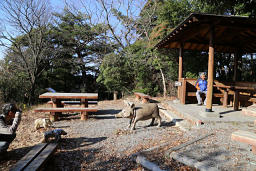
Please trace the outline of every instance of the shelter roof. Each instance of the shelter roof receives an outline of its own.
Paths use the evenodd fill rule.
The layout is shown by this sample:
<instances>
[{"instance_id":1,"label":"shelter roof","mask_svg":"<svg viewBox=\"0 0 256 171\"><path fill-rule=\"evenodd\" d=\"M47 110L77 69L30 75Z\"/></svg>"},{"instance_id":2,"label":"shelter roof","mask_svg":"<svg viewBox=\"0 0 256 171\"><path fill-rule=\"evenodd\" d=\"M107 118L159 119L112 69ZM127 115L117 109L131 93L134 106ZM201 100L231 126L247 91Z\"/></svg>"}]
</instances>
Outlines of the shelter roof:
<instances>
[{"instance_id":1,"label":"shelter roof","mask_svg":"<svg viewBox=\"0 0 256 171\"><path fill-rule=\"evenodd\" d=\"M247 17L237 16L223 15L203 14L193 13L189 16L181 23L168 35L158 43L155 47L158 48L180 48L182 42L184 49L197 50L204 51L208 51L209 47L210 31L211 27L214 27L215 33L214 43L215 51L222 52L234 52L238 49L246 53L256 53L256 19Z\"/></svg>"}]
</instances>

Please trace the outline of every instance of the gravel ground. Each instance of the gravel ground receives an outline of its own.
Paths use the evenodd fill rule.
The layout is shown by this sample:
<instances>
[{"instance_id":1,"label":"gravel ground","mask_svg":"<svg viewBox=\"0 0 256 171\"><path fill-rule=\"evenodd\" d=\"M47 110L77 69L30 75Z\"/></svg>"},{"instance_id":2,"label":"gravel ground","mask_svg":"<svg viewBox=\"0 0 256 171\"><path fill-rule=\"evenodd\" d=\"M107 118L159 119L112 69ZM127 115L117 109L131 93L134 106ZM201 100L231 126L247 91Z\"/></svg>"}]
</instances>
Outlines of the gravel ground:
<instances>
[{"instance_id":1,"label":"gravel ground","mask_svg":"<svg viewBox=\"0 0 256 171\"><path fill-rule=\"evenodd\" d=\"M64 136L53 158L47 166L46 170L145 170L139 165L132 161L131 155L142 150L159 145L166 142L170 143L169 147L177 145L187 141L187 138L183 138L183 132L177 127L173 126L173 123L167 120L163 117L162 125L161 129L155 126L151 127L146 127L150 122L150 120L138 122L135 131L130 131L127 127L130 119L122 118L117 119L113 116L122 110L124 106L123 101L119 100L120 101L104 101L99 103L97 107L100 111L95 115L90 115L89 121L81 121L78 114L65 115L60 121L54 123L54 127L64 129L69 135ZM36 144L38 144L45 130L43 128L37 131L34 130L34 119L41 117L47 117L47 115L42 113L33 113L33 109L23 113L22 120L17 132L17 137L9 148L8 159L0 162L0 170L8 170ZM177 170L190 170L192 169L173 160L165 160L163 152L154 151L152 154L148 153L149 160L158 162L158 163L162 169Z\"/></svg>"},{"instance_id":2,"label":"gravel ground","mask_svg":"<svg viewBox=\"0 0 256 171\"><path fill-rule=\"evenodd\" d=\"M64 136L57 151L54 156L47 166L46 170L146 170L132 160L131 155L149 148L158 146L167 143L168 145L151 151L142 153L147 159L159 165L161 169L170 170L196 170L196 169L186 166L170 158L170 155L166 157L166 152L171 148L203 135L213 132L215 134L181 149L176 151L179 155L189 157L201 161L206 162L209 167L214 167L220 170L256 170L256 161L255 157L250 150L252 148L248 145L232 141L230 138L232 132L240 129L255 132L255 126L245 123L241 124L235 123L215 123L207 124L197 127L192 127L189 131L183 132L171 122L163 116L163 126L159 128L155 126L151 127L146 127L151 120L138 122L136 131L130 131L127 127L130 119L122 118L115 119L114 115L121 111L124 106L123 101L103 101L98 104L99 112L95 115L90 115L89 121L81 121L78 114L64 115L60 121L54 123L54 127L63 129L69 134ZM8 159L0 162L0 170L8 170L35 145L38 144L45 130L43 128L37 131L34 130L34 120L37 118L47 117L47 115L42 113L33 113L33 109L22 114L22 121L18 129L16 138L9 148Z\"/></svg>"}]
</instances>

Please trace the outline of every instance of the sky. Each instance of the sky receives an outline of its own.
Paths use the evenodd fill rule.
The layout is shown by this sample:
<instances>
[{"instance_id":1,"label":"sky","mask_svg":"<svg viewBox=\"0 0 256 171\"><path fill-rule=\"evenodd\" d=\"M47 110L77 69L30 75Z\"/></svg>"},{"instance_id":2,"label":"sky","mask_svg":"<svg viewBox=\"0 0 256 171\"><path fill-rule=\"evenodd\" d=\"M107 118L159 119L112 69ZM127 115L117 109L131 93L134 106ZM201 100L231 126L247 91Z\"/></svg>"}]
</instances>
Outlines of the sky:
<instances>
[{"instance_id":1,"label":"sky","mask_svg":"<svg viewBox=\"0 0 256 171\"><path fill-rule=\"evenodd\" d=\"M96 18L102 14L96 4L96 0L53 0L49 0L51 8L52 11L57 12L61 12L65 6L65 2L70 3L72 3L76 8L77 9L83 12L86 10L92 13L95 18L93 18L94 21L98 21L97 20ZM147 0L133 0L133 2L135 2L136 6L133 6L132 10L134 10L131 12L137 15L139 14L141 7L143 7L146 1ZM0 32L3 26L9 31L11 30L7 23L5 22L4 21L4 15L3 11L0 10ZM112 17L110 18L112 26L113 25L115 25L115 29L120 31L120 24L118 24L118 22L115 17ZM0 58L1 60L4 56L4 52L6 49L0 46ZM122 2L123 7L124 6L128 4L128 2L131 2L132 0L114 0ZM127 11L121 6L116 6L121 12L126 13ZM14 31L12 34L12 36L16 36ZM106 0L108 3L112 1L113 0ZM117 5L119 3L114 3L114 5ZM81 1L85 3L83 5L81 2Z\"/></svg>"},{"instance_id":2,"label":"sky","mask_svg":"<svg viewBox=\"0 0 256 171\"><path fill-rule=\"evenodd\" d=\"M48 0L50 1L50 5L51 5L54 11L60 11L64 8L65 4L64 2L66 1L63 0ZM1 28L2 27L4 27L8 29L8 24L4 22L3 17L4 19L4 15L3 11L0 10L0 17L1 15L0 19L1 23L0 21L0 27L1 25L0 30ZM4 47L0 46L0 58L1 60L4 56L4 52L6 49Z\"/></svg>"}]
</instances>

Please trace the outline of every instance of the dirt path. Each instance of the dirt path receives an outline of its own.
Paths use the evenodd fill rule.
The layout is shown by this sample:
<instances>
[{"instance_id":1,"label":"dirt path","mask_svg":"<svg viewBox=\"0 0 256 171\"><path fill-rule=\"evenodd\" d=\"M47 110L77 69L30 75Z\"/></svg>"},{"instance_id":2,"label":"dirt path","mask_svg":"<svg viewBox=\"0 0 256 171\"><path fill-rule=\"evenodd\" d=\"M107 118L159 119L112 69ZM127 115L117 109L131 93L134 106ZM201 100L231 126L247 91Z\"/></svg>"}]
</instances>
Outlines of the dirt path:
<instances>
[{"instance_id":1,"label":"dirt path","mask_svg":"<svg viewBox=\"0 0 256 171\"><path fill-rule=\"evenodd\" d=\"M166 142L170 142L170 144L176 145L185 141L182 137L183 132L176 127L169 121L163 118L163 126L159 128L155 126L151 127L146 127L150 122L150 120L137 123L135 131L130 131L127 127L129 119L123 118L117 119L113 116L122 110L124 105L121 100L116 102L110 101L105 101L98 104L100 111L97 115L91 115L89 121L82 121L79 119L79 115L67 115L60 121L54 123L54 127L63 129L69 134L64 137L57 151L54 156L54 160L50 162L47 169L56 170L142 170L142 168L132 161L130 156L134 153ZM22 118L22 122L17 133L17 137L10 147L9 160L1 163L0 170L7 170L29 151L33 145L37 144L42 136L42 132L33 130L33 120L39 117L44 117L45 114L36 114L30 111L24 114ZM164 160L161 164L163 169L184 167L184 166L172 161L165 163Z\"/></svg>"}]
</instances>

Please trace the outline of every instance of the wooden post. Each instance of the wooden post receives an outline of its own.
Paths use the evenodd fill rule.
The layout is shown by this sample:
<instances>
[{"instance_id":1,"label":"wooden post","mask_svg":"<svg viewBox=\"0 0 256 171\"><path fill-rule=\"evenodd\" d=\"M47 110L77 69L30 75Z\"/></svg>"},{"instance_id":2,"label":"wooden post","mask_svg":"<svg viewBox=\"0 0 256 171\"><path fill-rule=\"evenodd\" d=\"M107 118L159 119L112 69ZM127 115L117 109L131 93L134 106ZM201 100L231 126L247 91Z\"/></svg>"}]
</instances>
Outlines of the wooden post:
<instances>
[{"instance_id":1,"label":"wooden post","mask_svg":"<svg viewBox=\"0 0 256 171\"><path fill-rule=\"evenodd\" d=\"M209 48L209 52L208 67L208 76L207 93L207 97L206 108L206 112L212 112L212 103L213 87L213 81L214 75L213 77L214 69L214 27L211 27L210 32Z\"/></svg>"},{"instance_id":2,"label":"wooden post","mask_svg":"<svg viewBox=\"0 0 256 171\"><path fill-rule=\"evenodd\" d=\"M234 82L237 81L237 76L238 62L238 54L236 51L234 54L234 65L233 69L234 71L233 80Z\"/></svg>"},{"instance_id":3,"label":"wooden post","mask_svg":"<svg viewBox=\"0 0 256 171\"><path fill-rule=\"evenodd\" d=\"M238 54L237 50L234 54L234 70L233 81L236 85L236 83L238 76L237 71L238 73ZM233 106L235 111L238 111L239 109L239 94L238 90L234 90L233 102L234 104Z\"/></svg>"},{"instance_id":4,"label":"wooden post","mask_svg":"<svg viewBox=\"0 0 256 171\"><path fill-rule=\"evenodd\" d=\"M179 66L178 77L178 81L181 81L183 70L183 44L181 44L179 50ZM179 85L178 87L178 98L181 99L182 93L182 89Z\"/></svg>"},{"instance_id":5,"label":"wooden post","mask_svg":"<svg viewBox=\"0 0 256 171\"><path fill-rule=\"evenodd\" d=\"M88 100L86 99L81 99L81 108L87 108L88 106ZM81 112L81 120L87 120L88 118L88 112Z\"/></svg>"},{"instance_id":6,"label":"wooden post","mask_svg":"<svg viewBox=\"0 0 256 171\"><path fill-rule=\"evenodd\" d=\"M234 110L237 111L239 110L239 91L237 90L235 90L234 95Z\"/></svg>"},{"instance_id":7,"label":"wooden post","mask_svg":"<svg viewBox=\"0 0 256 171\"><path fill-rule=\"evenodd\" d=\"M180 99L181 103L181 104L185 104L186 102L186 81L183 77L182 83L181 94L181 101Z\"/></svg>"}]
</instances>

